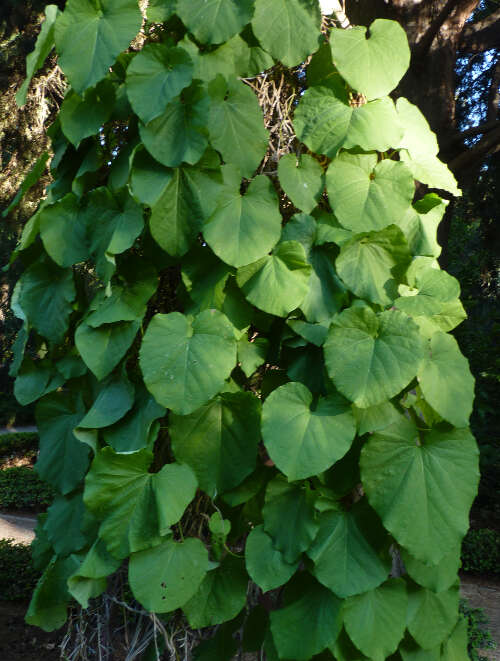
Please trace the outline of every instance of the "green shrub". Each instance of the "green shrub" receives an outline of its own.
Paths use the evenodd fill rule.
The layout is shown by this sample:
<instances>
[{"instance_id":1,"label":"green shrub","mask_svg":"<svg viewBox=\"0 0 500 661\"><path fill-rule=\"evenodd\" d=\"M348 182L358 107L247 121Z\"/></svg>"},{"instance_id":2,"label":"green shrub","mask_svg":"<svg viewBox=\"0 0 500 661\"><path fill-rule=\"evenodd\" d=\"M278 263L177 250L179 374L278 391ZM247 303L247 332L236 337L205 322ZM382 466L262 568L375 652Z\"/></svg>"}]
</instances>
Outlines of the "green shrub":
<instances>
[{"instance_id":1,"label":"green shrub","mask_svg":"<svg viewBox=\"0 0 500 661\"><path fill-rule=\"evenodd\" d=\"M477 530L469 530L462 543L462 570L470 572L487 572L500 573L500 533L494 530L488 529L479 529Z\"/></svg>"},{"instance_id":2,"label":"green shrub","mask_svg":"<svg viewBox=\"0 0 500 661\"><path fill-rule=\"evenodd\" d=\"M0 509L23 509L36 510L45 509L52 501L55 493L52 487L41 481L32 469L25 467L12 467L4 470L0 472Z\"/></svg>"},{"instance_id":3,"label":"green shrub","mask_svg":"<svg viewBox=\"0 0 500 661\"><path fill-rule=\"evenodd\" d=\"M0 434L0 458L8 454L19 451L25 451L36 450L38 446L38 434L35 432L15 432L17 433Z\"/></svg>"},{"instance_id":4,"label":"green shrub","mask_svg":"<svg viewBox=\"0 0 500 661\"><path fill-rule=\"evenodd\" d=\"M467 621L467 628L468 650L469 658L473 661L482 661L487 659L479 653L480 651L488 649L496 649L496 644L491 637L491 633L487 627L489 622L483 610L479 608L472 608L466 599L461 599L459 608L461 613Z\"/></svg>"},{"instance_id":5,"label":"green shrub","mask_svg":"<svg viewBox=\"0 0 500 661\"><path fill-rule=\"evenodd\" d=\"M29 545L16 543L10 539L0 540L0 600L9 600L9 601L29 599L39 577L39 572L33 567L31 550Z\"/></svg>"}]
</instances>

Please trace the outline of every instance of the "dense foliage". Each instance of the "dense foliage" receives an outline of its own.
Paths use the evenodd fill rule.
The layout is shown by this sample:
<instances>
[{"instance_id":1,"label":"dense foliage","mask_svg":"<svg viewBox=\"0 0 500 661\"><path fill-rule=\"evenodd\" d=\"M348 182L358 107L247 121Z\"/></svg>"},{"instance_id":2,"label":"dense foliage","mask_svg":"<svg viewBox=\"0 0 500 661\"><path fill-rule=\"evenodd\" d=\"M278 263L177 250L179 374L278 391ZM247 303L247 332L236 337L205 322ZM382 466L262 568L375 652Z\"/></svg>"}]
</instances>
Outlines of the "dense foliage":
<instances>
[{"instance_id":1,"label":"dense foliage","mask_svg":"<svg viewBox=\"0 0 500 661\"><path fill-rule=\"evenodd\" d=\"M0 459L10 454L17 453L25 453L36 449L38 445L38 434L33 432L17 432L15 433L10 433L0 434Z\"/></svg>"},{"instance_id":2,"label":"dense foliage","mask_svg":"<svg viewBox=\"0 0 500 661\"><path fill-rule=\"evenodd\" d=\"M42 481L32 469L24 466L5 468L0 471L0 509L30 510L37 511L44 510L53 501L55 493L51 485Z\"/></svg>"},{"instance_id":3,"label":"dense foliage","mask_svg":"<svg viewBox=\"0 0 500 661\"><path fill-rule=\"evenodd\" d=\"M461 544L478 481L478 451L468 428L475 382L450 331L465 318L458 282L439 268L436 230L447 204L436 194L417 195L414 181L458 195L455 179L437 157L438 144L418 108L401 97L396 103L388 96L406 71L410 54L403 29L396 23L379 19L370 26L322 31L317 0L150 1L145 25L135 0L69 0L63 13L50 6L32 63L55 44L61 66L71 85L50 135L55 155L50 166L54 179L41 206L25 228L16 254L25 268L13 295L13 310L22 323L12 367L17 398L24 405L36 401L41 446L36 471L59 492L39 528L35 550L47 563L32 599L26 620L49 630L63 624L71 598L84 607L106 589L106 578L126 562L131 594L147 611L184 617L194 630L225 623L218 636L251 629L260 617L255 649L263 648L268 659L384 659L395 653L405 661L423 654L450 661L466 660L467 630L458 613L458 571ZM282 81L279 130L274 130L264 95L251 90L263 70L271 80ZM392 570L401 555L407 572L402 578ZM296 135L285 141L285 118ZM37 353L23 355L29 338Z\"/></svg>"},{"instance_id":4,"label":"dense foliage","mask_svg":"<svg viewBox=\"0 0 500 661\"><path fill-rule=\"evenodd\" d=\"M466 620L467 624L468 638L468 653L471 661L486 661L488 657L482 653L488 650L496 648L496 644L492 638L490 630L488 628L489 621L485 614L483 609L472 608L466 599L460 599L460 612Z\"/></svg>"},{"instance_id":5,"label":"dense foliage","mask_svg":"<svg viewBox=\"0 0 500 661\"><path fill-rule=\"evenodd\" d=\"M0 600L10 601L25 600L29 599L32 592L41 573L33 566L32 554L29 545L16 543L12 540L8 539L0 539Z\"/></svg>"},{"instance_id":6,"label":"dense foliage","mask_svg":"<svg viewBox=\"0 0 500 661\"><path fill-rule=\"evenodd\" d=\"M478 529L476 530L469 530L462 543L462 569L465 571L487 573L500 573L500 532L490 529Z\"/></svg>"}]
</instances>

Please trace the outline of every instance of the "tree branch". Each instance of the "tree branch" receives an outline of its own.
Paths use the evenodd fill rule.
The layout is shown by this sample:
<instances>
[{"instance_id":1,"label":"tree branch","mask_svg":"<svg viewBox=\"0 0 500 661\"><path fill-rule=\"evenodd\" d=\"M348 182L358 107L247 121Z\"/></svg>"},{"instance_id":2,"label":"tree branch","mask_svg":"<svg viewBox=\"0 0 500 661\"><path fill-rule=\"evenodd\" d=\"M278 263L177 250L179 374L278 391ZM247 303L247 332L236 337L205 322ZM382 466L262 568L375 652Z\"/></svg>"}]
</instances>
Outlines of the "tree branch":
<instances>
[{"instance_id":1,"label":"tree branch","mask_svg":"<svg viewBox=\"0 0 500 661\"><path fill-rule=\"evenodd\" d=\"M498 118L500 102L500 57L492 68L492 74L488 96L487 118L490 122Z\"/></svg>"},{"instance_id":2,"label":"tree branch","mask_svg":"<svg viewBox=\"0 0 500 661\"><path fill-rule=\"evenodd\" d=\"M487 132L480 141L470 148L461 153L449 163L449 167L455 174L459 180L468 179L478 165L488 156L500 151L500 122L497 122L498 126L494 129Z\"/></svg>"},{"instance_id":3,"label":"tree branch","mask_svg":"<svg viewBox=\"0 0 500 661\"><path fill-rule=\"evenodd\" d=\"M472 137L480 134L484 134L500 126L500 120L492 120L466 130L460 133L455 140L455 142L463 140L465 138Z\"/></svg>"},{"instance_id":4,"label":"tree branch","mask_svg":"<svg viewBox=\"0 0 500 661\"><path fill-rule=\"evenodd\" d=\"M428 29L419 41L415 46L415 55L418 57L423 57L428 53L435 38L441 28L457 4L459 4L460 0L448 0L437 16L431 23Z\"/></svg>"},{"instance_id":5,"label":"tree branch","mask_svg":"<svg viewBox=\"0 0 500 661\"><path fill-rule=\"evenodd\" d=\"M474 53L500 47L500 8L487 17L475 23L471 23L467 25L463 32L459 46L459 50L463 52L465 51Z\"/></svg>"}]
</instances>

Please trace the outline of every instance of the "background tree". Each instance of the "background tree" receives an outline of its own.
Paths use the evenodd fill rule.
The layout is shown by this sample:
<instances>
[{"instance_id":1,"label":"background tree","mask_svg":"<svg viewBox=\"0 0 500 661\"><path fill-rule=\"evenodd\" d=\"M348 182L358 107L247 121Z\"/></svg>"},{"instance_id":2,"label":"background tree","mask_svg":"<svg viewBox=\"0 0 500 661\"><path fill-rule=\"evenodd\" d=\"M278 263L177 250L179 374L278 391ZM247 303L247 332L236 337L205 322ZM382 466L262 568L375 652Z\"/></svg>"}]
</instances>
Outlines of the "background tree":
<instances>
[{"instance_id":1,"label":"background tree","mask_svg":"<svg viewBox=\"0 0 500 661\"><path fill-rule=\"evenodd\" d=\"M65 86L54 55L50 56L40 70L29 89L25 103L20 108L16 102L16 95L22 86L25 78L26 56L32 52L44 15L45 2L38 0L28 0L22 3L15 0L5 0L0 7L0 267L5 265L18 240L23 226L36 209L50 179L48 173L41 163L41 176L20 200L18 204L6 213L25 178L50 144L45 132L61 102ZM10 422L32 421L32 410L21 409L12 395L12 381L8 375L12 344L19 324L10 311L10 295L13 283L19 274L19 269L15 267L8 272L0 271L0 426ZM58 0L60 8L64 7L64 0Z\"/></svg>"}]
</instances>

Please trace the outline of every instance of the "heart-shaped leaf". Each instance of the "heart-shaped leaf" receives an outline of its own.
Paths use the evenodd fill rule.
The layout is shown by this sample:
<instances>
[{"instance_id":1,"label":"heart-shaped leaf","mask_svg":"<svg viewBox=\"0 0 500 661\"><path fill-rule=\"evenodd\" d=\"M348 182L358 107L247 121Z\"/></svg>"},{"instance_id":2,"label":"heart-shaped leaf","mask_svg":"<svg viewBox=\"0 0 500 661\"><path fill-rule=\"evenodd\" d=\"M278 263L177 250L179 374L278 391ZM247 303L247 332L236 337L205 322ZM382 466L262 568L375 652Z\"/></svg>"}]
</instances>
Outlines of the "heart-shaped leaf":
<instances>
[{"instance_id":1,"label":"heart-shaped leaf","mask_svg":"<svg viewBox=\"0 0 500 661\"><path fill-rule=\"evenodd\" d=\"M236 340L233 327L225 315L216 310L210 309L202 312L193 319L176 312L165 315L159 314L153 318L144 336L140 352L140 363L146 386L160 404L181 415L187 415L203 405L223 388L224 382L236 364Z\"/></svg>"},{"instance_id":2,"label":"heart-shaped leaf","mask_svg":"<svg viewBox=\"0 0 500 661\"><path fill-rule=\"evenodd\" d=\"M373 510L357 504L350 512L334 511L326 511L319 517L319 531L307 554L314 563L313 573L320 582L342 598L366 592L380 585L388 576L391 564L387 553L385 559L381 556L379 547L384 537L384 532L377 518L373 516Z\"/></svg>"},{"instance_id":3,"label":"heart-shaped leaf","mask_svg":"<svg viewBox=\"0 0 500 661\"><path fill-rule=\"evenodd\" d=\"M163 613L173 611L183 606L197 591L206 574L209 567L208 553L202 542L195 538L189 538L180 543L176 542L171 538L167 538L160 545L132 554L129 563L129 578L130 586L135 597L148 611Z\"/></svg>"},{"instance_id":4,"label":"heart-shaped leaf","mask_svg":"<svg viewBox=\"0 0 500 661\"><path fill-rule=\"evenodd\" d=\"M190 0L177 0L176 7L176 12L189 30L194 34L198 41L208 44L217 44L228 41L232 37L240 32L251 19L253 12L253 0L206 0L202 3L194 3Z\"/></svg>"},{"instance_id":5,"label":"heart-shaped leaf","mask_svg":"<svg viewBox=\"0 0 500 661\"><path fill-rule=\"evenodd\" d=\"M137 34L141 26L142 18L137 2L133 0L100 0L99 4L92 0L68 0L63 13L59 15L55 25L55 36L56 48L59 55L59 65L69 79L72 87L79 94L93 86L105 76L121 51L128 48L132 40Z\"/></svg>"},{"instance_id":6,"label":"heart-shaped leaf","mask_svg":"<svg viewBox=\"0 0 500 661\"><path fill-rule=\"evenodd\" d=\"M223 393L206 405L187 415L170 415L170 430L173 451L178 460L189 465L197 476L200 488L211 496L232 489L242 482L255 468L257 449L260 438L260 402L251 393Z\"/></svg>"},{"instance_id":7,"label":"heart-shaped leaf","mask_svg":"<svg viewBox=\"0 0 500 661\"><path fill-rule=\"evenodd\" d=\"M343 456L349 449L356 432L356 427L349 403L342 398L334 395L319 399L312 408L313 396L305 386L299 383L288 383L274 390L266 400L263 407L262 434L267 451L277 466L291 481L306 478L326 470Z\"/></svg>"},{"instance_id":8,"label":"heart-shaped leaf","mask_svg":"<svg viewBox=\"0 0 500 661\"><path fill-rule=\"evenodd\" d=\"M256 261L269 253L279 240L281 232L281 217L275 191L269 178L261 175L253 179L245 195L241 196L239 191L240 181L239 173L232 168L224 173L226 187L220 196L215 211L205 224L203 230L205 240L215 253L226 263L236 267L244 266Z\"/></svg>"},{"instance_id":9,"label":"heart-shaped leaf","mask_svg":"<svg viewBox=\"0 0 500 661\"><path fill-rule=\"evenodd\" d=\"M297 241L288 241L278 244L272 254L261 259L254 263L239 269L237 275L237 282L249 302L268 313L283 317L296 308L300 306L307 293L311 267L307 262L304 248Z\"/></svg>"},{"instance_id":10,"label":"heart-shaped leaf","mask_svg":"<svg viewBox=\"0 0 500 661\"><path fill-rule=\"evenodd\" d=\"M353 307L343 312L335 318L324 345L325 361L328 374L339 391L361 408L366 408L383 402L399 393L416 375L423 357L423 344L417 327L410 318L396 310L386 311L377 315L368 307Z\"/></svg>"},{"instance_id":11,"label":"heart-shaped leaf","mask_svg":"<svg viewBox=\"0 0 500 661\"><path fill-rule=\"evenodd\" d=\"M351 87L371 100L385 96L394 90L407 70L410 62L410 51L405 31L398 22L384 19L377 19L370 26L368 30L363 26L356 26L348 30L340 29L332 30L330 41L334 65Z\"/></svg>"},{"instance_id":12,"label":"heart-shaped leaf","mask_svg":"<svg viewBox=\"0 0 500 661\"><path fill-rule=\"evenodd\" d=\"M362 481L370 503L382 519L384 526L407 551L418 560L435 565L445 555L458 546L468 527L468 512L476 492L478 476L478 452L474 439L468 430L455 430L448 432L431 431L423 436L422 441L415 426L403 416L397 423L370 437L362 450L360 462Z\"/></svg>"},{"instance_id":13,"label":"heart-shaped leaf","mask_svg":"<svg viewBox=\"0 0 500 661\"><path fill-rule=\"evenodd\" d=\"M376 161L375 155L353 155L349 153L343 153L330 164L326 177L326 183L330 203L337 219L345 228L358 232L383 229L392 224L397 224L411 206L415 187L412 175L403 163L390 160Z\"/></svg>"},{"instance_id":14,"label":"heart-shaped leaf","mask_svg":"<svg viewBox=\"0 0 500 661\"><path fill-rule=\"evenodd\" d=\"M303 0L255 0L255 12L252 22L252 29L263 48L288 67L296 66L305 60L309 54L318 49L320 36L321 17L317 3Z\"/></svg>"},{"instance_id":15,"label":"heart-shaped leaf","mask_svg":"<svg viewBox=\"0 0 500 661\"><path fill-rule=\"evenodd\" d=\"M126 87L127 95L134 110L142 122L146 124L162 114L166 106L178 96L182 90L191 84L194 66L190 57L185 50L175 47L169 47L163 44L156 43L147 45L133 59L127 69Z\"/></svg>"},{"instance_id":16,"label":"heart-shaped leaf","mask_svg":"<svg viewBox=\"0 0 500 661\"><path fill-rule=\"evenodd\" d=\"M391 579L379 587L346 600L344 608L344 625L349 636L358 648L370 659L374 661L383 661L395 651L403 636L406 626L406 612L408 600L405 584L402 579Z\"/></svg>"}]
</instances>

